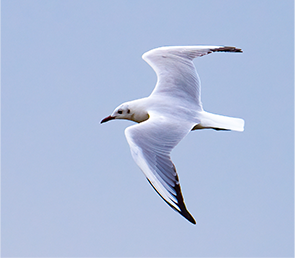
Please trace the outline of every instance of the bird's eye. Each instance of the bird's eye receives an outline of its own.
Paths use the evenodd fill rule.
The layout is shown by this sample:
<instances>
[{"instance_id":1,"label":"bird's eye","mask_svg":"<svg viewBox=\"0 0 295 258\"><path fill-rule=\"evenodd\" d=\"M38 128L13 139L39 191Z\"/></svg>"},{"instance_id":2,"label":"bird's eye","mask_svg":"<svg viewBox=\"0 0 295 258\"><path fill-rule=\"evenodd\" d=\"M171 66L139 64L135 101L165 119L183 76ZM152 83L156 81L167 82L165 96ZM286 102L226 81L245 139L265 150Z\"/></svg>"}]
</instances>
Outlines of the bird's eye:
<instances>
[{"instance_id":1,"label":"bird's eye","mask_svg":"<svg viewBox=\"0 0 295 258\"><path fill-rule=\"evenodd\" d=\"M118 113L121 114L124 112L122 110L118 110Z\"/></svg>"}]
</instances>

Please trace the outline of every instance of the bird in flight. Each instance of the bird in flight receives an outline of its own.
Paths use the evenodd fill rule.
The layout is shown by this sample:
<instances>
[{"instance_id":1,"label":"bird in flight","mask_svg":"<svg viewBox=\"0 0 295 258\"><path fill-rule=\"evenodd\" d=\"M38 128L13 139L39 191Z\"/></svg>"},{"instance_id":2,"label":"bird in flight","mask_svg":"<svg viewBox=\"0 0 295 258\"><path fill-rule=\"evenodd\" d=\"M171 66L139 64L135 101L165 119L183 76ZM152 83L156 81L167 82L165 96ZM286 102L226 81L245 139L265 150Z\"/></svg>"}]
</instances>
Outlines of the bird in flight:
<instances>
[{"instance_id":1,"label":"bird in flight","mask_svg":"<svg viewBox=\"0 0 295 258\"><path fill-rule=\"evenodd\" d=\"M139 123L126 128L125 133L131 152L133 159L145 175L150 184L166 203L192 223L196 225L196 221L186 208L182 194L178 176L176 169L170 157L170 152L191 130L205 129L244 131L244 119L223 116L204 111L201 99L201 85L199 77L193 63L193 59L199 57L215 52L242 52L242 50L234 47L224 46L172 46L153 49L143 54L142 58L151 66L157 75L157 82L155 87L150 96L136 100L126 102L117 107L110 116L106 117L100 122L103 123L115 119L126 119Z\"/></svg>"}]
</instances>

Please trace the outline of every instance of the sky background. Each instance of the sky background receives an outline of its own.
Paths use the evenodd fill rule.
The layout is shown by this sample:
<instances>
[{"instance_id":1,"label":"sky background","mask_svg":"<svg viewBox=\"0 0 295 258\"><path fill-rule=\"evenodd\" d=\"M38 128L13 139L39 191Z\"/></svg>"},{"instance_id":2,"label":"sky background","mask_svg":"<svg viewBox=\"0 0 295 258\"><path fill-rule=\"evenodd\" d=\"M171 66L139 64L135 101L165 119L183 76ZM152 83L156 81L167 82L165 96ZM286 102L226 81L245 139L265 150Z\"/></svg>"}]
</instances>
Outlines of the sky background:
<instances>
[{"instance_id":1,"label":"sky background","mask_svg":"<svg viewBox=\"0 0 295 258\"><path fill-rule=\"evenodd\" d=\"M59 0L2 0L2 218L2 257L294 257L294 202L293 141L294 58L293 1L245 0L197 0L191 1L161 0L129 1ZM243 118L245 122L245 132L220 132L209 130L191 132L172 152L172 159L177 168L186 205L199 224L193 225L168 206L151 187L133 160L124 133L125 128L133 124L129 121L114 121L101 125L100 120L107 116L122 102L148 96L156 83L156 73L140 58L143 53L153 48L166 45L199 45L197 44L234 46L243 49L244 53L216 53L194 60L202 82L202 99L205 110L214 113Z\"/></svg>"}]
</instances>

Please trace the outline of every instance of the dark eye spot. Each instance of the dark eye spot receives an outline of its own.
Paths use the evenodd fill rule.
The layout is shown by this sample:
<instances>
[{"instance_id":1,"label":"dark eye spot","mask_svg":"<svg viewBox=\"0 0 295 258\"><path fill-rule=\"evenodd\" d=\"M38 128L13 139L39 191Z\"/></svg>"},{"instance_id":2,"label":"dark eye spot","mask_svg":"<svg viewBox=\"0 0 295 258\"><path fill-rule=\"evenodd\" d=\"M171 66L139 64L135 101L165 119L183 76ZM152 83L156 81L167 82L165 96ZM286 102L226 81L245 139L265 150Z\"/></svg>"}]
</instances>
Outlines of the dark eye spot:
<instances>
[{"instance_id":1,"label":"dark eye spot","mask_svg":"<svg viewBox=\"0 0 295 258\"><path fill-rule=\"evenodd\" d=\"M130 109L128 109L127 111L128 115L130 113Z\"/></svg>"},{"instance_id":2,"label":"dark eye spot","mask_svg":"<svg viewBox=\"0 0 295 258\"><path fill-rule=\"evenodd\" d=\"M122 110L118 110L118 113L121 114L123 113Z\"/></svg>"}]
</instances>

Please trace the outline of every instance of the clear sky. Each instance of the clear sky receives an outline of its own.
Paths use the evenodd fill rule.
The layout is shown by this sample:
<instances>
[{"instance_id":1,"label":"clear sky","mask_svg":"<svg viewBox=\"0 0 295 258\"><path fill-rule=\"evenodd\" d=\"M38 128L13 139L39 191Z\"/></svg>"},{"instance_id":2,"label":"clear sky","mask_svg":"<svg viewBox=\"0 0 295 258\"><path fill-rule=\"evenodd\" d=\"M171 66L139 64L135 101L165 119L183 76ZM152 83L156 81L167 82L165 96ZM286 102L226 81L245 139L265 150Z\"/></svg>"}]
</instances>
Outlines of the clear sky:
<instances>
[{"instance_id":1,"label":"clear sky","mask_svg":"<svg viewBox=\"0 0 295 258\"><path fill-rule=\"evenodd\" d=\"M245 0L182 0L109 1L87 0L2 0L2 240L2 257L293 257L294 245L293 100L294 84L293 1ZM202 99L205 110L214 113L243 118L245 122L245 132L220 132L209 130L191 132L172 152L172 159L177 168L186 205L199 224L193 225L165 204L149 184L133 160L124 133L125 128L133 124L129 121L114 121L101 125L100 120L108 115L122 102L148 96L154 88L156 76L152 69L140 58L143 53L153 48L166 45L194 45L198 44L235 46L243 49L244 53L216 53L194 60L202 82Z\"/></svg>"}]
</instances>

